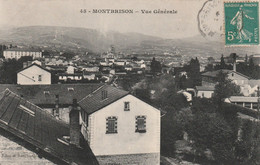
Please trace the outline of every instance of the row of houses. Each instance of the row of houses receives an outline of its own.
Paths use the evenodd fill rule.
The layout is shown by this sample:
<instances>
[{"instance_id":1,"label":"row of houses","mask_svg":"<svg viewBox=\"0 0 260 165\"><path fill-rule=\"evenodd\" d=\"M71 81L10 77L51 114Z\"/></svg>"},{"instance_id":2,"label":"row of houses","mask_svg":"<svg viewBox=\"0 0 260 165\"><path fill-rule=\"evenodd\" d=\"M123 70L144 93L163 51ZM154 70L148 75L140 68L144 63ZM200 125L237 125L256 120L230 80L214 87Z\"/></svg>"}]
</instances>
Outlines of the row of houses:
<instances>
[{"instance_id":1,"label":"row of houses","mask_svg":"<svg viewBox=\"0 0 260 165\"><path fill-rule=\"evenodd\" d=\"M41 85L19 85L5 84L0 87L0 127L5 131L11 133L12 136L18 137L21 141L25 141L30 144L32 151L44 156L47 160L51 160L48 155L65 164L127 164L130 162L134 164L160 164L160 124L161 112L156 108L146 103L125 91L105 84L63 84Z\"/></svg>"}]
</instances>

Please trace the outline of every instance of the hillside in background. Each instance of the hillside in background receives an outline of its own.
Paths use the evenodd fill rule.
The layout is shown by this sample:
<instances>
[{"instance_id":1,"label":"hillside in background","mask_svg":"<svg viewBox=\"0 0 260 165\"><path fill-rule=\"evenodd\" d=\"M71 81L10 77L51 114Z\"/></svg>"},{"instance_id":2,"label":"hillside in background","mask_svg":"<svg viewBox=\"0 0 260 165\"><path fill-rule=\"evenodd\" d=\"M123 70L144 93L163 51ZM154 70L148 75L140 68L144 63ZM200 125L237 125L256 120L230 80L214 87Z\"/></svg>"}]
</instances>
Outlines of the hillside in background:
<instances>
[{"instance_id":1,"label":"hillside in background","mask_svg":"<svg viewBox=\"0 0 260 165\"><path fill-rule=\"evenodd\" d=\"M100 53L107 51L110 46L113 44L118 52L144 54L162 54L166 52L173 54L176 54L192 56L205 56L220 57L221 53L227 55L232 52L235 52L241 55L259 53L250 48L229 48L223 49L223 42L209 41L200 36L195 36L190 38L176 39L164 39L157 37L150 36L137 33L122 33L110 31L105 33L92 29L69 27L39 26L27 26L29 27L8 28L0 29L0 43L10 43L27 46L37 46L48 49L65 50L75 50L90 51Z\"/></svg>"}]
</instances>

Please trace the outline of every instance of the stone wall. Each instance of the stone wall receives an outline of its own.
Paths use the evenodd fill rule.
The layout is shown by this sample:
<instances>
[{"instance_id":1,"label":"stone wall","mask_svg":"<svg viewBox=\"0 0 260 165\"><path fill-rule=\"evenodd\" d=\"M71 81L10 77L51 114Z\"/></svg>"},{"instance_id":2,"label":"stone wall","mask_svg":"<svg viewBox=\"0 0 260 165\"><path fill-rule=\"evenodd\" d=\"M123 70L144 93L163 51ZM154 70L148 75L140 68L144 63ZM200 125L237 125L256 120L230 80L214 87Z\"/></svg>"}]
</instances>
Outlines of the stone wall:
<instances>
[{"instance_id":1,"label":"stone wall","mask_svg":"<svg viewBox=\"0 0 260 165\"><path fill-rule=\"evenodd\" d=\"M5 134L5 136L2 136L3 132L3 130L0 130L0 165L54 165L54 163L50 162L50 161L43 158L39 158L37 154L23 147L23 145L27 145L26 143L21 140L19 140L18 139L11 136ZM16 143L17 141L18 140L18 143Z\"/></svg>"},{"instance_id":2,"label":"stone wall","mask_svg":"<svg viewBox=\"0 0 260 165\"><path fill-rule=\"evenodd\" d=\"M148 154L137 154L121 155L103 156L97 156L97 159L100 164L101 165L138 165L159 165L160 163L160 154L158 153L150 153Z\"/></svg>"}]
</instances>

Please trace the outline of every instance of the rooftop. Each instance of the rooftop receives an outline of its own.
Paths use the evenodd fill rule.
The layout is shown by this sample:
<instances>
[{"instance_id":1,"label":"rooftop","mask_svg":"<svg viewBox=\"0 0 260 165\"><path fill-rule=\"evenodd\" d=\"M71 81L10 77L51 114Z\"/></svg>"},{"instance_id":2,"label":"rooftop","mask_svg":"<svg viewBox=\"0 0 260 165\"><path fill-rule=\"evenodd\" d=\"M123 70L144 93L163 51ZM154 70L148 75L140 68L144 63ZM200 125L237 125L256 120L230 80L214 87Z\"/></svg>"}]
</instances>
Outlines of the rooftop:
<instances>
[{"instance_id":1,"label":"rooftop","mask_svg":"<svg viewBox=\"0 0 260 165\"><path fill-rule=\"evenodd\" d=\"M129 92L107 85L104 85L102 86L93 92L86 96L86 97L79 101L79 105L89 114L90 114L110 104L127 95ZM107 96L106 98L102 98L102 95L105 90L107 92Z\"/></svg>"},{"instance_id":2,"label":"rooftop","mask_svg":"<svg viewBox=\"0 0 260 165\"><path fill-rule=\"evenodd\" d=\"M42 52L42 50L37 48L12 48L4 50L7 51L21 51L34 52Z\"/></svg>"},{"instance_id":3,"label":"rooftop","mask_svg":"<svg viewBox=\"0 0 260 165\"><path fill-rule=\"evenodd\" d=\"M196 89L199 91L214 91L215 89L215 87L213 86L196 86Z\"/></svg>"},{"instance_id":4,"label":"rooftop","mask_svg":"<svg viewBox=\"0 0 260 165\"><path fill-rule=\"evenodd\" d=\"M0 98L0 127L6 131L23 140L27 142L36 148L40 149L41 152L48 154L60 160L66 164L72 164L73 162L79 165L92 164L98 164L96 159L94 155L88 145L84 142L82 148L76 147L71 145L67 145L56 140L65 136L69 136L69 126L61 121L57 120L53 117L45 112L37 106L20 97L8 89L1 93Z\"/></svg>"},{"instance_id":5,"label":"rooftop","mask_svg":"<svg viewBox=\"0 0 260 165\"><path fill-rule=\"evenodd\" d=\"M218 75L220 71L224 72L222 73L227 73L227 74L231 73L235 73L248 79L250 79L248 76L244 75L243 74L232 70L222 69L220 70L213 71L209 71L202 74L202 76L213 77L217 77L217 73Z\"/></svg>"},{"instance_id":6,"label":"rooftop","mask_svg":"<svg viewBox=\"0 0 260 165\"><path fill-rule=\"evenodd\" d=\"M257 103L257 101L258 97L253 97L239 96L230 96L232 97L228 98L231 102L253 102Z\"/></svg>"},{"instance_id":7,"label":"rooftop","mask_svg":"<svg viewBox=\"0 0 260 165\"><path fill-rule=\"evenodd\" d=\"M18 71L16 72L18 73L29 68L33 66L36 66L50 73L51 72L47 69L41 66L36 63L34 63L26 67L21 69Z\"/></svg>"},{"instance_id":8,"label":"rooftop","mask_svg":"<svg viewBox=\"0 0 260 165\"><path fill-rule=\"evenodd\" d=\"M61 84L39 85L27 85L5 84L1 84L0 87L0 92L2 92L8 89L13 92L20 96L23 96L23 98L33 103L33 104L40 105L44 104L45 105L55 105L56 95L59 95L59 104L64 105L72 104L72 99L74 98L78 100L80 100L100 87L104 84L101 84L94 83L92 84Z\"/></svg>"}]
</instances>

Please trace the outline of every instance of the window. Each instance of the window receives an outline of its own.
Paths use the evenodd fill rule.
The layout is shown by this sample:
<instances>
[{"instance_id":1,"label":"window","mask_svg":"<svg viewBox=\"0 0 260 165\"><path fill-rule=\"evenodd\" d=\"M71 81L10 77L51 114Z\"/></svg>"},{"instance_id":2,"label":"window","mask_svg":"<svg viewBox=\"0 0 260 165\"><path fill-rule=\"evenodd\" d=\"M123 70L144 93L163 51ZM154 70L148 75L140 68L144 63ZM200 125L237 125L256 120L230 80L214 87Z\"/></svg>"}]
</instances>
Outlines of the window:
<instances>
[{"instance_id":1,"label":"window","mask_svg":"<svg viewBox=\"0 0 260 165\"><path fill-rule=\"evenodd\" d=\"M108 117L106 120L106 132L107 134L112 133L117 133L117 117L113 116L112 117Z\"/></svg>"},{"instance_id":2,"label":"window","mask_svg":"<svg viewBox=\"0 0 260 165\"><path fill-rule=\"evenodd\" d=\"M102 93L102 100L106 99L107 97L107 91L103 90Z\"/></svg>"},{"instance_id":3,"label":"window","mask_svg":"<svg viewBox=\"0 0 260 165\"><path fill-rule=\"evenodd\" d=\"M134 132L145 133L146 131L146 116L137 116L136 119L136 131Z\"/></svg>"},{"instance_id":4,"label":"window","mask_svg":"<svg viewBox=\"0 0 260 165\"><path fill-rule=\"evenodd\" d=\"M42 75L39 75L38 77L38 81L42 81Z\"/></svg>"},{"instance_id":5,"label":"window","mask_svg":"<svg viewBox=\"0 0 260 165\"><path fill-rule=\"evenodd\" d=\"M130 111L130 103L128 102L124 102L124 111Z\"/></svg>"},{"instance_id":6,"label":"window","mask_svg":"<svg viewBox=\"0 0 260 165\"><path fill-rule=\"evenodd\" d=\"M48 91L44 91L44 95L50 94L50 92Z\"/></svg>"}]
</instances>

